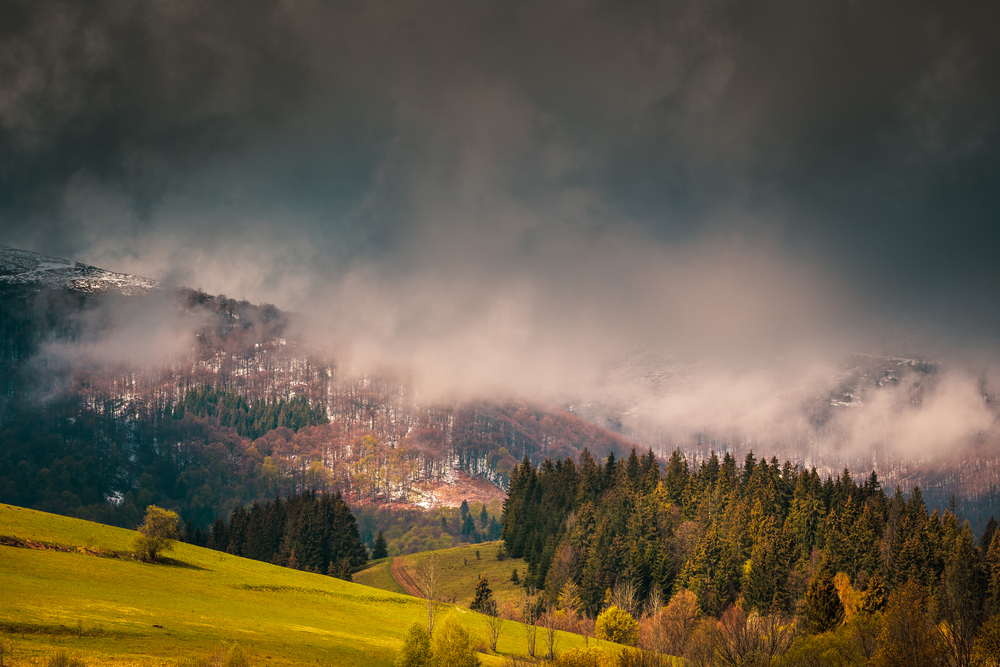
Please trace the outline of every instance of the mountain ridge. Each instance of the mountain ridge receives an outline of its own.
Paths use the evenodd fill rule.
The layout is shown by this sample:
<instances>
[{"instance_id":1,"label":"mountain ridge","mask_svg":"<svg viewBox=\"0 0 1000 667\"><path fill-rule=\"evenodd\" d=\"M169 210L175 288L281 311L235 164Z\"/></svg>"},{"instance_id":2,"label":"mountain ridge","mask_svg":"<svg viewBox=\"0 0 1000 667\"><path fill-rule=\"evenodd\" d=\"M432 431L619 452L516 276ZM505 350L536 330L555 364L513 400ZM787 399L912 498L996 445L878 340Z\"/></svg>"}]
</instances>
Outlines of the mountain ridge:
<instances>
[{"instance_id":1,"label":"mountain ridge","mask_svg":"<svg viewBox=\"0 0 1000 667\"><path fill-rule=\"evenodd\" d=\"M145 294L161 286L156 281L137 275L114 272L78 262L53 257L30 251L0 245L0 287L18 287L34 291L45 289L65 289L85 294L116 293L129 296Z\"/></svg>"}]
</instances>

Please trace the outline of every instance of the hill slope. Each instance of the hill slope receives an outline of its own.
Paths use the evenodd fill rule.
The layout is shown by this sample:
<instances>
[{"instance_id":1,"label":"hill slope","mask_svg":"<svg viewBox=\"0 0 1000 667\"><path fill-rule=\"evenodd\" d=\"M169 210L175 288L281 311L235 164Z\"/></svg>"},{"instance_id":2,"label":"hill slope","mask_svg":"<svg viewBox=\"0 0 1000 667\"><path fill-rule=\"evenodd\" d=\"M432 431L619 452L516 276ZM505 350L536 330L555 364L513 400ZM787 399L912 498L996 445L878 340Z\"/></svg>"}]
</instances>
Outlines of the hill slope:
<instances>
[{"instance_id":1,"label":"hill slope","mask_svg":"<svg viewBox=\"0 0 1000 667\"><path fill-rule=\"evenodd\" d=\"M520 558L506 558L498 560L497 553L502 541L495 541L419 553L399 557L399 564L415 581L419 581L416 571L431 558L436 558L440 572L437 589L440 596L459 605L468 606L473 601L479 577L485 576L488 580L492 591L501 604L506 601L517 602L523 594L523 588L511 581L512 570L517 569L520 580L526 575L526 562ZM388 591L398 591L403 590L389 572L393 558L373 562L368 568L354 574L354 581L363 584Z\"/></svg>"},{"instance_id":2,"label":"hill slope","mask_svg":"<svg viewBox=\"0 0 1000 667\"><path fill-rule=\"evenodd\" d=\"M4 597L0 610L0 634L13 641L16 661L52 655L61 648L83 657L87 664L131 663L176 664L183 659L207 655L220 648L220 642L238 642L268 665L309 663L371 665L391 665L407 627L426 618L423 601L324 576L300 572L179 543L162 565L146 565L126 558L97 557L91 553L126 552L135 534L131 531L0 504L0 542L12 543L12 538L66 546L70 551L34 549L0 544L0 588ZM497 648L502 652L524 653L524 630L511 623L506 626ZM477 639L486 635L482 616L446 605L441 617L454 613ZM584 643L582 637L560 633L558 646L564 649ZM500 657L483 655L484 664L500 664Z\"/></svg>"}]
</instances>

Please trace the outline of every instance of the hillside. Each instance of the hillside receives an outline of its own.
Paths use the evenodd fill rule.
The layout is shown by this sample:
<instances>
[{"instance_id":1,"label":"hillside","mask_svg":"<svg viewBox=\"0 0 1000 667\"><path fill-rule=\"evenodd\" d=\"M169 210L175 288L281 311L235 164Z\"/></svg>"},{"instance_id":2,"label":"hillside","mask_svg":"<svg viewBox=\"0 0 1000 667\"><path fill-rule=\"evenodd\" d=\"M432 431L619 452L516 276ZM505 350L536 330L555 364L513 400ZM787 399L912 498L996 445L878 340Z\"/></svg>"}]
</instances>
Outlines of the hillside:
<instances>
[{"instance_id":1,"label":"hillside","mask_svg":"<svg viewBox=\"0 0 1000 667\"><path fill-rule=\"evenodd\" d=\"M577 456L586 447L599 456L627 452L632 443L551 403L506 399L471 399L431 404L416 403L404 372L345 369L321 350L302 343L298 318L277 308L188 289L158 286L152 281L14 249L0 247L0 501L131 528L150 502L174 509L202 530L238 506L314 488L324 492L340 491L353 506L438 507L501 499L510 471L526 456L537 462L549 456Z\"/></svg>"},{"instance_id":2,"label":"hillside","mask_svg":"<svg viewBox=\"0 0 1000 667\"><path fill-rule=\"evenodd\" d=\"M498 602L518 602L523 595L523 587L511 581L512 570L517 569L521 581L526 575L526 562L521 558L510 558L498 559L497 554L502 542L497 541L426 552L399 557L398 563L414 581L419 582L418 570L432 558L436 558L440 572L437 588L441 597L461 606L469 606L473 600L479 578L485 575ZM399 592L403 590L389 572L393 559L378 560L354 575L355 582L389 591Z\"/></svg>"},{"instance_id":3,"label":"hillside","mask_svg":"<svg viewBox=\"0 0 1000 667\"><path fill-rule=\"evenodd\" d=\"M148 565L128 559L93 555L127 551L134 535L131 531L0 504L0 588L3 592L0 620L1 636L13 642L15 664L49 656L62 649L82 657L89 664L126 664L171 665L214 652L225 643L237 642L255 655L259 664L284 665L309 663L390 666L407 627L426 618L422 600L324 576L295 571L180 543L161 565ZM524 653L524 631L514 623L506 624L497 649L502 653ZM478 638L485 635L482 616L447 604L441 618L452 613ZM60 545L68 551L10 546L13 539ZM583 644L583 637L560 632L557 647L561 650ZM484 664L501 664L500 657L483 656Z\"/></svg>"},{"instance_id":4,"label":"hillside","mask_svg":"<svg viewBox=\"0 0 1000 667\"><path fill-rule=\"evenodd\" d=\"M29 291L36 291L44 289L65 289L86 294L113 293L128 295L144 294L158 287L155 281L139 276L113 272L77 262L47 256L33 252L0 245L0 287L7 289L14 287Z\"/></svg>"}]
</instances>

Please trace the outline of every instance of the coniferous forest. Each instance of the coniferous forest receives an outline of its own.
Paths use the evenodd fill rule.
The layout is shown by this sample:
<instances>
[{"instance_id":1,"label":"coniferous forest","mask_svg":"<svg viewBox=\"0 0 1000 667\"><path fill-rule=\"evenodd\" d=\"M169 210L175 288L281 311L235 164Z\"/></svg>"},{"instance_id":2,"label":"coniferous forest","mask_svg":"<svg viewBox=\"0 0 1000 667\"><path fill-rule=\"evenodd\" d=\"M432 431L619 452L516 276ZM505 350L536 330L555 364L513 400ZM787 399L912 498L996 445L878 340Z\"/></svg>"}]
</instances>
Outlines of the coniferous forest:
<instances>
[{"instance_id":1,"label":"coniferous forest","mask_svg":"<svg viewBox=\"0 0 1000 667\"><path fill-rule=\"evenodd\" d=\"M367 562L369 553L360 538L354 514L339 494L318 496L315 492L307 491L283 500L279 497L263 504L255 503L248 509L242 506L233 512L228 522L221 518L216 519L209 534L187 525L185 537L188 541L239 556L351 580L351 570Z\"/></svg>"},{"instance_id":2,"label":"coniferous forest","mask_svg":"<svg viewBox=\"0 0 1000 667\"><path fill-rule=\"evenodd\" d=\"M928 513L919 488L885 494L875 473L859 482L847 472L824 480L813 470L748 455L741 465L728 453L692 465L676 450L662 470L652 452L640 457L633 451L626 459L598 461L586 450L579 459L547 460L537 468L525 460L513 474L503 520L503 539L508 553L529 562L525 586L541 588L555 605L577 599L581 615L593 617L613 605L643 619L641 645L710 665L726 652L734 652L732 664L768 664L763 646L789 664L977 664L973 658L1000 640L1000 533L992 517L977 541L968 522L960 522L953 511ZM820 658L834 648L841 657L831 663ZM736 660L741 651L753 652L753 662Z\"/></svg>"}]
</instances>

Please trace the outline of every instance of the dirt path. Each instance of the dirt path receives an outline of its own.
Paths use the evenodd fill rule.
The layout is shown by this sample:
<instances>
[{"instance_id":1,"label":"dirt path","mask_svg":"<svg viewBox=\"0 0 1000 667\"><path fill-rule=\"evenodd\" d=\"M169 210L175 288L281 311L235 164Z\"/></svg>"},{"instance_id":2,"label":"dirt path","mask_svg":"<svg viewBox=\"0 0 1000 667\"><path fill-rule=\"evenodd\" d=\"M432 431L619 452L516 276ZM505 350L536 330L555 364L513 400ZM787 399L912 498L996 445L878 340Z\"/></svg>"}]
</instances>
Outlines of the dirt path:
<instances>
[{"instance_id":1,"label":"dirt path","mask_svg":"<svg viewBox=\"0 0 1000 667\"><path fill-rule=\"evenodd\" d=\"M403 567L403 559L400 555L393 559L390 568L390 573L399 585L410 595L415 597L422 598L423 596L418 587Z\"/></svg>"}]
</instances>

